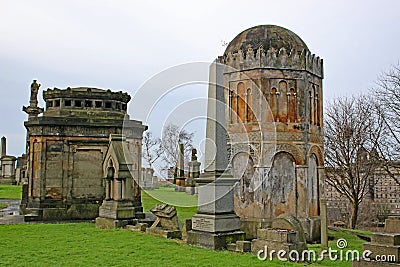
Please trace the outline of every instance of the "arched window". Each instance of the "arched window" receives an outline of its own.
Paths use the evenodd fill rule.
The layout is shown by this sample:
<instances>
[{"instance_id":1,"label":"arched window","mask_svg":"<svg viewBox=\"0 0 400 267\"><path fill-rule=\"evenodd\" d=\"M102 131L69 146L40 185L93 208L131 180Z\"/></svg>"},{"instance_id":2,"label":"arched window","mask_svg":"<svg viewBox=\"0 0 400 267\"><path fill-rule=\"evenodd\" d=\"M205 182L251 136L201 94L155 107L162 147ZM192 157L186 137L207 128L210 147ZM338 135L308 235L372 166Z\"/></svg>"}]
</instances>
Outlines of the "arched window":
<instances>
[{"instance_id":1,"label":"arched window","mask_svg":"<svg viewBox=\"0 0 400 267\"><path fill-rule=\"evenodd\" d=\"M232 123L234 123L238 122L237 115L237 96L234 91L231 91L232 95L232 101L231 99L232 104L231 106L231 110L232 118L231 116Z\"/></svg>"},{"instance_id":2,"label":"arched window","mask_svg":"<svg viewBox=\"0 0 400 267\"><path fill-rule=\"evenodd\" d=\"M280 81L279 84L279 92L281 97L279 97L278 106L278 118L280 122L286 122L287 120L287 110L286 108L288 104L286 94L287 96L287 82L285 81Z\"/></svg>"},{"instance_id":3,"label":"arched window","mask_svg":"<svg viewBox=\"0 0 400 267\"><path fill-rule=\"evenodd\" d=\"M296 94L294 88L291 88L289 93L288 94L288 121L292 123L295 122L296 122Z\"/></svg>"},{"instance_id":4,"label":"arched window","mask_svg":"<svg viewBox=\"0 0 400 267\"><path fill-rule=\"evenodd\" d=\"M309 110L310 124L313 124L314 122L314 118L313 114L314 114L313 110L314 108L313 101L314 103L313 99L313 95L312 91L309 91ZM312 90L314 90L314 86L313 84Z\"/></svg>"},{"instance_id":5,"label":"arched window","mask_svg":"<svg viewBox=\"0 0 400 267\"><path fill-rule=\"evenodd\" d=\"M246 98L247 96L246 117L246 121L249 122L253 121L253 110L252 97L252 93L250 88L248 88L247 91Z\"/></svg>"},{"instance_id":6,"label":"arched window","mask_svg":"<svg viewBox=\"0 0 400 267\"><path fill-rule=\"evenodd\" d=\"M245 92L245 87L243 83L241 82L240 82L237 87L238 104L238 108L237 113L239 118L241 122L245 122L246 120L246 111Z\"/></svg>"},{"instance_id":7,"label":"arched window","mask_svg":"<svg viewBox=\"0 0 400 267\"><path fill-rule=\"evenodd\" d=\"M277 90L274 86L271 90L270 103L270 108L272 112L273 116L273 120L276 121L277 117Z\"/></svg>"},{"instance_id":8,"label":"arched window","mask_svg":"<svg viewBox=\"0 0 400 267\"><path fill-rule=\"evenodd\" d=\"M229 109L228 113L229 115L229 122L232 123L233 123L232 117L233 115L233 109L232 105L233 99L232 100L233 94L232 90L229 90L229 99L228 97Z\"/></svg>"}]
</instances>

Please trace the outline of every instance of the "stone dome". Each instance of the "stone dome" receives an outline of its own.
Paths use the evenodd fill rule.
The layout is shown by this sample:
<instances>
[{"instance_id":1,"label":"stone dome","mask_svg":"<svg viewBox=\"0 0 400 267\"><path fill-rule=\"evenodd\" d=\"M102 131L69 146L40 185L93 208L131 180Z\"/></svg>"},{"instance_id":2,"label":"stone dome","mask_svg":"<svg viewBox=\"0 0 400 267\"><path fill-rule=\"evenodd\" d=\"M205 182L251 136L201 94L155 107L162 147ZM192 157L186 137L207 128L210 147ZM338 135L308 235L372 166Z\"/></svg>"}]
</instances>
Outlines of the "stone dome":
<instances>
[{"instance_id":1,"label":"stone dome","mask_svg":"<svg viewBox=\"0 0 400 267\"><path fill-rule=\"evenodd\" d=\"M235 53L239 50L246 51L249 44L255 52L261 45L265 51L272 47L277 50L283 47L288 51L295 49L298 51L302 51L305 50L309 51L307 46L301 38L297 35L291 31L282 27L274 25L260 25L248 29L244 31L239 34L230 42L225 51L225 55L230 52Z\"/></svg>"}]
</instances>

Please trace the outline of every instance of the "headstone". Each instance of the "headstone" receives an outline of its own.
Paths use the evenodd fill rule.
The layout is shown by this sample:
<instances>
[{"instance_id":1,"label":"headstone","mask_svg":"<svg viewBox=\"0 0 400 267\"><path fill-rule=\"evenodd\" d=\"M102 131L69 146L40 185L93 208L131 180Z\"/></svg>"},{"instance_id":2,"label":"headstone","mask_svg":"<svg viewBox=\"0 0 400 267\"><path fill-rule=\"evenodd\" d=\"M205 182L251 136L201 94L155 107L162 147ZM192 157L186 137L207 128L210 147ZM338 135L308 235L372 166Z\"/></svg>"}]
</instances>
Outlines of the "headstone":
<instances>
[{"instance_id":1,"label":"headstone","mask_svg":"<svg viewBox=\"0 0 400 267\"><path fill-rule=\"evenodd\" d=\"M167 238L182 238L182 226L180 221L177 215L176 207L165 204L157 204L150 210L157 218L151 227L146 229L146 233L153 235L160 236Z\"/></svg>"},{"instance_id":2,"label":"headstone","mask_svg":"<svg viewBox=\"0 0 400 267\"><path fill-rule=\"evenodd\" d=\"M195 179L199 178L200 174L200 167L201 163L197 161L197 155L196 157L197 151L196 149L192 149L192 157L190 162L189 163L189 174L187 179L186 180L186 193L190 194L192 195L196 193L196 184Z\"/></svg>"}]
</instances>

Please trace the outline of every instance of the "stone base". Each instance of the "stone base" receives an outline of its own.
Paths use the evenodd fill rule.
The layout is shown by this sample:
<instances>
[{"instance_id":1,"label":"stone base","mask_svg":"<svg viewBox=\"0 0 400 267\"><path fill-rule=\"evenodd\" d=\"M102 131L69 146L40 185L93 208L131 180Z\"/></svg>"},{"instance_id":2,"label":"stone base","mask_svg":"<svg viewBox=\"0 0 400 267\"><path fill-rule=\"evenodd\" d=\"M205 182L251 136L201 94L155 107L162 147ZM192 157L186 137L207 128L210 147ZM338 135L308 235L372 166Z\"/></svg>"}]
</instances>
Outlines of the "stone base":
<instances>
[{"instance_id":1,"label":"stone base","mask_svg":"<svg viewBox=\"0 0 400 267\"><path fill-rule=\"evenodd\" d=\"M227 244L227 250L235 252L245 253L247 252L251 252L251 242L249 241L244 241L240 240L235 243L231 243Z\"/></svg>"},{"instance_id":2,"label":"stone base","mask_svg":"<svg viewBox=\"0 0 400 267\"><path fill-rule=\"evenodd\" d=\"M240 218L236 214L232 213L230 214L218 214L214 215L206 214L195 214L192 218L192 229L196 231L201 231L213 233L226 232L232 232L240 230Z\"/></svg>"},{"instance_id":3,"label":"stone base","mask_svg":"<svg viewBox=\"0 0 400 267\"><path fill-rule=\"evenodd\" d=\"M96 219L96 228L107 229L123 228L124 227L128 225L134 225L136 224L138 220L136 219L119 220L108 218L99 217L97 218Z\"/></svg>"},{"instance_id":4,"label":"stone base","mask_svg":"<svg viewBox=\"0 0 400 267\"><path fill-rule=\"evenodd\" d=\"M104 200L103 203L99 209L99 217L109 218L117 220L126 219L130 219L135 218L140 219L145 218L142 206L136 205L131 201L125 200Z\"/></svg>"},{"instance_id":5,"label":"stone base","mask_svg":"<svg viewBox=\"0 0 400 267\"><path fill-rule=\"evenodd\" d=\"M400 233L400 217L398 216L392 216L385 220L385 232L394 233Z\"/></svg>"},{"instance_id":6,"label":"stone base","mask_svg":"<svg viewBox=\"0 0 400 267\"><path fill-rule=\"evenodd\" d=\"M352 266L353 267L399 267L400 265L400 263L383 262L371 260L372 261L361 260L359 261L353 261Z\"/></svg>"},{"instance_id":7,"label":"stone base","mask_svg":"<svg viewBox=\"0 0 400 267\"><path fill-rule=\"evenodd\" d=\"M240 240L244 240L245 236L245 233L241 231L237 231L224 233L212 233L197 231L192 230L187 232L187 244L200 247L216 250L226 249L228 243L235 243Z\"/></svg>"},{"instance_id":8,"label":"stone base","mask_svg":"<svg viewBox=\"0 0 400 267\"><path fill-rule=\"evenodd\" d=\"M174 189L174 192L186 192L186 187L182 186L180 186L176 185Z\"/></svg>"},{"instance_id":9,"label":"stone base","mask_svg":"<svg viewBox=\"0 0 400 267\"><path fill-rule=\"evenodd\" d=\"M99 216L99 205L94 203L88 203L86 204L72 204L68 209L63 207L45 208L26 208L26 205L22 205L22 210L25 216L25 221L51 221L74 220L92 220Z\"/></svg>"},{"instance_id":10,"label":"stone base","mask_svg":"<svg viewBox=\"0 0 400 267\"><path fill-rule=\"evenodd\" d=\"M275 251L283 250L288 253L293 250L297 251L301 254L303 250L307 250L307 246L305 242L299 242L297 232L292 230L288 230L276 229L268 228L270 229L257 229L257 239L252 240L252 253L257 254L261 250L265 250L267 247L268 251L276 250Z\"/></svg>"},{"instance_id":11,"label":"stone base","mask_svg":"<svg viewBox=\"0 0 400 267\"><path fill-rule=\"evenodd\" d=\"M125 229L137 232L146 232L146 230L149 226L148 227L147 223L138 223L135 225L127 225L125 228Z\"/></svg>"},{"instance_id":12,"label":"stone base","mask_svg":"<svg viewBox=\"0 0 400 267\"><path fill-rule=\"evenodd\" d=\"M6 177L8 178L1 177L0 180L0 184L2 184L15 185L16 183L15 177Z\"/></svg>"},{"instance_id":13,"label":"stone base","mask_svg":"<svg viewBox=\"0 0 400 267\"><path fill-rule=\"evenodd\" d=\"M145 232L148 234L165 238L174 239L181 239L182 237L182 232L178 230L167 230L157 227L153 227L155 228L146 228Z\"/></svg>"},{"instance_id":14,"label":"stone base","mask_svg":"<svg viewBox=\"0 0 400 267\"><path fill-rule=\"evenodd\" d=\"M388 244L377 244L369 243L365 243L362 245L363 251L368 250L369 250L373 253L370 256L371 259L375 259L376 255L393 255L395 258L394 262L400 262L400 246L392 246Z\"/></svg>"},{"instance_id":15,"label":"stone base","mask_svg":"<svg viewBox=\"0 0 400 267\"><path fill-rule=\"evenodd\" d=\"M186 193L190 195L195 195L196 193L196 187L186 187L185 190Z\"/></svg>"},{"instance_id":16,"label":"stone base","mask_svg":"<svg viewBox=\"0 0 400 267\"><path fill-rule=\"evenodd\" d=\"M268 219L252 218L240 218L240 230L246 233L246 240L250 240L258 238L257 237L257 229L260 229L267 228L271 227L272 220Z\"/></svg>"}]
</instances>

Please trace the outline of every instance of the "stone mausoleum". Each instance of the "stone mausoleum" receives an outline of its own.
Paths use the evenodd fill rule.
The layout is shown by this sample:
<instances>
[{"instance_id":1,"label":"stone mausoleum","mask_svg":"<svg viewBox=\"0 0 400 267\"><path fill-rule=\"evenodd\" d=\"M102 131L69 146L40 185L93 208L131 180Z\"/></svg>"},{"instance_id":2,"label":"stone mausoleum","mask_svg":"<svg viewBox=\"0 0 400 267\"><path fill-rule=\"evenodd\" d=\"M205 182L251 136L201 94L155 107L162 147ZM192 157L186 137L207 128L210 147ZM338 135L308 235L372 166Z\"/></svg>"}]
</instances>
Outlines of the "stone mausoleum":
<instances>
[{"instance_id":1,"label":"stone mausoleum","mask_svg":"<svg viewBox=\"0 0 400 267\"><path fill-rule=\"evenodd\" d=\"M60 220L93 219L99 216L99 208L106 196L106 186L115 190L115 199L122 200L125 194L125 189L134 198L135 206L141 206L140 199L140 189L136 184L141 174L141 143L143 131L147 129L140 121L130 120L127 111L127 105L131 98L127 93L85 87L61 89L48 89L42 93L46 105L45 110L39 107L37 97L40 85L35 81L31 84L31 94L30 105L22 109L30 115L25 124L27 131L27 146L28 164L26 174L28 178L28 187L24 195L21 207L27 219L36 220ZM111 166L117 170L121 163L106 161L105 157L109 151L109 147L113 140L110 136L123 136L125 152L130 155L131 162L129 166L132 177L120 177L118 173L109 175ZM135 211L141 211L139 207Z\"/></svg>"},{"instance_id":2,"label":"stone mausoleum","mask_svg":"<svg viewBox=\"0 0 400 267\"><path fill-rule=\"evenodd\" d=\"M320 200L323 190L324 179L323 156L323 118L322 95L323 61L312 53L302 39L288 29L272 25L262 25L245 30L235 37L228 45L223 56L218 58L218 62L226 65L223 75L225 91L226 117L227 131L229 135L228 146L231 168L233 176L241 179L236 188L234 200L236 214L241 217L241 230L245 231L247 239L256 238L256 229L268 227L274 219L280 216L293 216L299 220L309 241L317 241L320 237Z\"/></svg>"}]
</instances>

